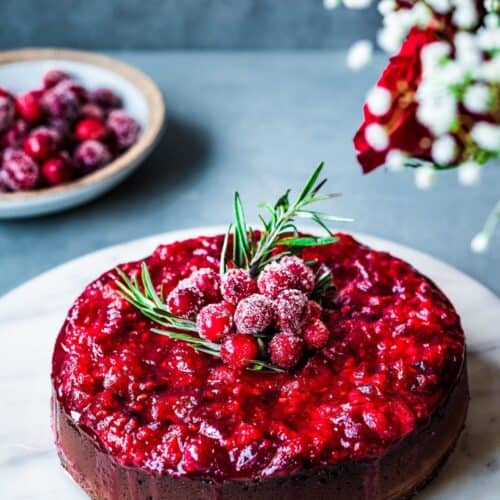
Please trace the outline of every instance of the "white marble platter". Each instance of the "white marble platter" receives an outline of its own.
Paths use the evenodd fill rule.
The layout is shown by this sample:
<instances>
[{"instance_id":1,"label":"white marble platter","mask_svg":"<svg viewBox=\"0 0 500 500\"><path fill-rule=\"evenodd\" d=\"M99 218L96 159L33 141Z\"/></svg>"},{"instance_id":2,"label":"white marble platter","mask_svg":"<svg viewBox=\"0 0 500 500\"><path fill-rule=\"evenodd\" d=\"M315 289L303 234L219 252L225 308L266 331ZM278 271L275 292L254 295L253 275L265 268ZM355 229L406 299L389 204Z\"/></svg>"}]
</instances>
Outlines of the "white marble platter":
<instances>
[{"instance_id":1,"label":"white marble platter","mask_svg":"<svg viewBox=\"0 0 500 500\"><path fill-rule=\"evenodd\" d=\"M49 375L53 343L68 308L87 283L118 263L143 257L151 252L157 244L196 235L220 233L223 228L203 228L167 233L108 248L77 259L54 269L21 286L0 299L0 500L75 500L86 498L59 466L50 430L49 413L50 384ZM419 495L418 499L488 500L500 499L500 299L473 279L441 262L424 254L388 241L360 235L360 239L375 248L385 250L405 259L434 280L451 298L461 315L467 336L469 371L472 398L466 430L455 452L437 479Z\"/></svg>"}]
</instances>

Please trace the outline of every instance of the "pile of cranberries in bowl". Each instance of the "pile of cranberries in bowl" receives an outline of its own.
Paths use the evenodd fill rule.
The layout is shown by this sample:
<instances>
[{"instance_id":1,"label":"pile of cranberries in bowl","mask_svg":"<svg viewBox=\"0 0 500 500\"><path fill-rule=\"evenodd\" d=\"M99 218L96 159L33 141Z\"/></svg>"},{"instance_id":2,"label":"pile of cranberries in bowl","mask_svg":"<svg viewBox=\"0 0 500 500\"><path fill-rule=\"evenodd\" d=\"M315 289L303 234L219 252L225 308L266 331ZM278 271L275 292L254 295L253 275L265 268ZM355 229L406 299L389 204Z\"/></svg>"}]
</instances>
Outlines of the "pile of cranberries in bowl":
<instances>
[{"instance_id":1,"label":"pile of cranberries in bowl","mask_svg":"<svg viewBox=\"0 0 500 500\"><path fill-rule=\"evenodd\" d=\"M311 298L315 287L315 272L298 256L285 256L280 261L267 264L255 280L246 270L238 268L229 269L222 276L213 269L203 268L195 271L188 278L181 280L169 294L166 301L169 311L175 316L196 321L198 335L206 341L220 345L220 356L223 362L234 368L248 367L256 359L268 359L273 366L285 370L293 369L301 360L306 352L323 348L329 340L330 332L321 319L322 306Z\"/></svg>"},{"instance_id":2,"label":"pile of cranberries in bowl","mask_svg":"<svg viewBox=\"0 0 500 500\"><path fill-rule=\"evenodd\" d=\"M86 89L69 74L56 68L44 74L41 88L15 95L0 86L0 192L29 191L64 184L93 172L105 166L135 143L140 135L140 125L122 107L122 99L109 88Z\"/></svg>"}]
</instances>

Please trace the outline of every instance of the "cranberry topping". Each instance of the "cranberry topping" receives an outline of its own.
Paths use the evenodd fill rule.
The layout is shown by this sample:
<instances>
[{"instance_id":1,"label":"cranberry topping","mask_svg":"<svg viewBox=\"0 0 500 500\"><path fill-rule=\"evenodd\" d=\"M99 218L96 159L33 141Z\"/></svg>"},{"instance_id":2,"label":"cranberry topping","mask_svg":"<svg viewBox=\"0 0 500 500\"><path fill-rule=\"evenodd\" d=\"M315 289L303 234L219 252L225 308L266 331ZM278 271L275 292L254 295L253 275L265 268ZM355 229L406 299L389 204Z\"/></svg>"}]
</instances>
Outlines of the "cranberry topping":
<instances>
[{"instance_id":1,"label":"cranberry topping","mask_svg":"<svg viewBox=\"0 0 500 500\"><path fill-rule=\"evenodd\" d=\"M242 269L229 269L223 276L221 282L221 292L224 300L235 305L239 302L257 291L257 287L255 282L251 277L248 272Z\"/></svg>"},{"instance_id":2,"label":"cranberry topping","mask_svg":"<svg viewBox=\"0 0 500 500\"><path fill-rule=\"evenodd\" d=\"M327 344L330 334L330 332L324 323L320 319L316 319L312 322L307 324L304 328L302 335L304 339L306 346L310 349L319 349L323 347Z\"/></svg>"},{"instance_id":3,"label":"cranberry topping","mask_svg":"<svg viewBox=\"0 0 500 500\"><path fill-rule=\"evenodd\" d=\"M302 259L296 256L285 256L279 263L284 269L290 273L293 277L294 285L290 288L296 288L307 294L311 293L313 291L315 283L315 278L314 273L310 267L306 265Z\"/></svg>"},{"instance_id":4,"label":"cranberry topping","mask_svg":"<svg viewBox=\"0 0 500 500\"><path fill-rule=\"evenodd\" d=\"M203 295L207 302L217 302L221 300L220 285L220 274L211 268L203 268L194 272L190 277L194 284Z\"/></svg>"},{"instance_id":5,"label":"cranberry topping","mask_svg":"<svg viewBox=\"0 0 500 500\"><path fill-rule=\"evenodd\" d=\"M308 312L308 298L304 293L299 290L293 289L288 289L279 293L274 302L274 307L276 314L277 322L282 331L293 333L297 333L299 332Z\"/></svg>"},{"instance_id":6,"label":"cranberry topping","mask_svg":"<svg viewBox=\"0 0 500 500\"><path fill-rule=\"evenodd\" d=\"M269 355L272 362L275 366L285 369L289 369L295 367L299 362L302 356L304 340L290 332L282 332L274 335L269 344Z\"/></svg>"},{"instance_id":7,"label":"cranberry topping","mask_svg":"<svg viewBox=\"0 0 500 500\"><path fill-rule=\"evenodd\" d=\"M257 340L252 336L240 333L239 333L226 337L222 343L220 352L222 360L231 367L236 368L242 368L249 365L251 360L257 359L258 351L258 347Z\"/></svg>"},{"instance_id":8,"label":"cranberry topping","mask_svg":"<svg viewBox=\"0 0 500 500\"><path fill-rule=\"evenodd\" d=\"M200 337L213 342L218 342L232 331L233 327L233 314L231 309L227 307L227 303L220 303L216 304L210 304L202 308L197 317L197 330Z\"/></svg>"},{"instance_id":9,"label":"cranberry topping","mask_svg":"<svg viewBox=\"0 0 500 500\"><path fill-rule=\"evenodd\" d=\"M261 294L253 294L239 302L236 308L234 319L237 330L241 333L251 334L254 333L262 332L270 326L274 318L274 314L271 301Z\"/></svg>"},{"instance_id":10,"label":"cranberry topping","mask_svg":"<svg viewBox=\"0 0 500 500\"><path fill-rule=\"evenodd\" d=\"M282 291L294 288L296 279L290 271L279 263L273 262L265 267L258 277L258 287L260 292L270 298L274 298Z\"/></svg>"},{"instance_id":11,"label":"cranberry topping","mask_svg":"<svg viewBox=\"0 0 500 500\"><path fill-rule=\"evenodd\" d=\"M204 299L202 294L191 279L184 279L170 293L167 298L167 305L171 313L179 317L189 319L194 319L204 305Z\"/></svg>"},{"instance_id":12,"label":"cranberry topping","mask_svg":"<svg viewBox=\"0 0 500 500\"><path fill-rule=\"evenodd\" d=\"M332 271L337 292L335 301L322 311L309 303L308 312L319 316L329 332L328 344L320 350L305 352L295 370L283 373L255 372L229 366L216 357L197 352L184 343L151 332L152 323L118 295L115 283L116 275L112 270L88 286L72 307L58 338L53 359L53 379L56 396L69 416L73 414L80 428L87 431L99 446L124 465L143 468L153 473L218 478L259 477L348 460L361 460L383 454L390 445L427 421L455 384L464 359L464 340L460 321L450 302L432 283L407 264L387 254L367 248L346 235L340 235L339 243L303 250L301 258L321 262ZM167 296L181 280L190 277L194 269L216 268L223 240L223 236L192 239L159 247L146 261L155 285ZM140 272L140 262L122 265L122 269L132 276ZM307 346L307 329L312 322L309 318L301 334ZM256 340L251 335L237 334L226 337Z\"/></svg>"}]
</instances>

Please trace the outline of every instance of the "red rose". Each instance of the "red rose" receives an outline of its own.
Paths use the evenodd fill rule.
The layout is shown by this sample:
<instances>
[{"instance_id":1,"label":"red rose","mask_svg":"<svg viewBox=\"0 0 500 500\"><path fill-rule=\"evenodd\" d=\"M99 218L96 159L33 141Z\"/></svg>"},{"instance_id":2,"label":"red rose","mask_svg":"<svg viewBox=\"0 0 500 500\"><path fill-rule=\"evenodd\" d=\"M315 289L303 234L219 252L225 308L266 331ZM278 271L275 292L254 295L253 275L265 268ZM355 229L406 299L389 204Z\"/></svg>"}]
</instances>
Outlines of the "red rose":
<instances>
[{"instance_id":1,"label":"red rose","mask_svg":"<svg viewBox=\"0 0 500 500\"><path fill-rule=\"evenodd\" d=\"M362 166L364 173L368 173L383 164L389 149L400 149L412 157L417 157L425 160L430 159L431 134L429 130L418 122L416 116L417 105L414 96L420 82L422 69L420 55L424 46L439 39L436 33L432 31L413 28L406 39L397 55L391 58L377 85L390 91L392 98L391 108L384 116L376 116L371 113L365 103L363 110L364 114L364 121L354 137L354 143L358 160ZM377 123L383 126L389 138L389 147L383 151L377 151L368 144L365 137L365 128L372 123Z\"/></svg>"}]
</instances>

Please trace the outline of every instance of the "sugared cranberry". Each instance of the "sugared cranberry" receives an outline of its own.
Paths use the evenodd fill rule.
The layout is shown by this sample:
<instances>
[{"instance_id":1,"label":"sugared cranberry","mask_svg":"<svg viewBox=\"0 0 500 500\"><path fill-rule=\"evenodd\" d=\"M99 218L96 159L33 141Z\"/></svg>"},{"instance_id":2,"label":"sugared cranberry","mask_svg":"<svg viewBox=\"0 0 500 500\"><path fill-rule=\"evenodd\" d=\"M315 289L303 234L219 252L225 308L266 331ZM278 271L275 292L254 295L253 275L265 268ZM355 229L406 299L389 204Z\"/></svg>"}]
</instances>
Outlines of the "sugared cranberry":
<instances>
[{"instance_id":1,"label":"sugared cranberry","mask_svg":"<svg viewBox=\"0 0 500 500\"><path fill-rule=\"evenodd\" d=\"M256 283L246 270L234 268L236 269L230 269L221 277L221 292L224 299L229 303L236 304L245 298L258 291Z\"/></svg>"},{"instance_id":2,"label":"sugared cranberry","mask_svg":"<svg viewBox=\"0 0 500 500\"><path fill-rule=\"evenodd\" d=\"M11 125L15 117L15 110L13 102L10 97L0 96L0 131L8 129Z\"/></svg>"},{"instance_id":3,"label":"sugared cranberry","mask_svg":"<svg viewBox=\"0 0 500 500\"><path fill-rule=\"evenodd\" d=\"M220 284L220 274L211 268L201 268L193 273L190 278L201 292L205 298L207 302L211 303L221 301Z\"/></svg>"},{"instance_id":4,"label":"sugared cranberry","mask_svg":"<svg viewBox=\"0 0 500 500\"><path fill-rule=\"evenodd\" d=\"M308 298L302 291L294 289L282 291L277 297L274 302L274 308L278 325L283 332L298 333L306 317L308 309Z\"/></svg>"},{"instance_id":5,"label":"sugared cranberry","mask_svg":"<svg viewBox=\"0 0 500 500\"><path fill-rule=\"evenodd\" d=\"M315 275L311 268L300 258L296 256L285 256L280 262L281 266L290 272L294 277L294 286L292 287L302 291L307 294L311 293L313 291L315 283Z\"/></svg>"},{"instance_id":6,"label":"sugared cranberry","mask_svg":"<svg viewBox=\"0 0 500 500\"><path fill-rule=\"evenodd\" d=\"M276 366L285 369L290 369L297 365L302 355L303 349L303 340L298 336L288 333L283 332L275 335L271 340L269 344L269 355L272 363Z\"/></svg>"},{"instance_id":7,"label":"sugared cranberry","mask_svg":"<svg viewBox=\"0 0 500 500\"><path fill-rule=\"evenodd\" d=\"M87 103L80 107L80 116L86 118L95 118L103 121L105 117L105 113L103 109L97 105L92 103Z\"/></svg>"},{"instance_id":8,"label":"sugared cranberry","mask_svg":"<svg viewBox=\"0 0 500 500\"><path fill-rule=\"evenodd\" d=\"M295 287L294 286L294 276L279 263L275 262L269 264L263 269L258 278L258 287L260 292L270 298L275 298L281 291Z\"/></svg>"},{"instance_id":9,"label":"sugared cranberry","mask_svg":"<svg viewBox=\"0 0 500 500\"><path fill-rule=\"evenodd\" d=\"M51 131L45 127L40 127L29 134L23 141L23 148L25 153L34 159L39 161L47 159L55 150L57 145L56 138L57 133Z\"/></svg>"},{"instance_id":10,"label":"sugared cranberry","mask_svg":"<svg viewBox=\"0 0 500 500\"><path fill-rule=\"evenodd\" d=\"M89 93L89 101L103 108L111 109L118 108L122 106L122 102L120 97L114 92L108 88L102 87L94 90Z\"/></svg>"},{"instance_id":11,"label":"sugared cranberry","mask_svg":"<svg viewBox=\"0 0 500 500\"><path fill-rule=\"evenodd\" d=\"M16 109L20 116L30 123L34 123L38 121L42 118L43 114L43 109L40 101L41 97L41 92L36 90L24 93L17 96L15 101Z\"/></svg>"},{"instance_id":12,"label":"sugared cranberry","mask_svg":"<svg viewBox=\"0 0 500 500\"><path fill-rule=\"evenodd\" d=\"M329 330L321 320L317 319L312 322L307 324L304 329L302 335L306 344L309 349L318 349L322 348L327 344L330 334Z\"/></svg>"},{"instance_id":13,"label":"sugared cranberry","mask_svg":"<svg viewBox=\"0 0 500 500\"><path fill-rule=\"evenodd\" d=\"M191 280L186 279L179 282L179 283L169 294L166 302L169 310L173 315L188 319L194 319L204 305L203 297L201 293Z\"/></svg>"},{"instance_id":14,"label":"sugared cranberry","mask_svg":"<svg viewBox=\"0 0 500 500\"><path fill-rule=\"evenodd\" d=\"M74 155L74 159L77 166L82 173L89 173L98 169L110 162L112 158L110 151L103 143L95 140L90 140L81 143L76 149Z\"/></svg>"},{"instance_id":15,"label":"sugared cranberry","mask_svg":"<svg viewBox=\"0 0 500 500\"><path fill-rule=\"evenodd\" d=\"M257 341L253 336L240 333L239 333L226 337L222 343L220 352L222 360L231 367L236 368L242 368L249 365L251 361L257 358L259 349Z\"/></svg>"},{"instance_id":16,"label":"sugared cranberry","mask_svg":"<svg viewBox=\"0 0 500 500\"><path fill-rule=\"evenodd\" d=\"M47 126L58 134L60 144L67 141L71 138L72 130L72 121L62 118L57 118L51 117L47 122Z\"/></svg>"},{"instance_id":17,"label":"sugared cranberry","mask_svg":"<svg viewBox=\"0 0 500 500\"><path fill-rule=\"evenodd\" d=\"M64 154L60 154L45 161L42 166L42 176L49 185L57 185L69 182L74 176L74 168L68 153Z\"/></svg>"},{"instance_id":18,"label":"sugared cranberry","mask_svg":"<svg viewBox=\"0 0 500 500\"><path fill-rule=\"evenodd\" d=\"M55 69L47 71L43 77L43 86L47 89L53 87L61 81L71 79L70 75L63 71Z\"/></svg>"},{"instance_id":19,"label":"sugared cranberry","mask_svg":"<svg viewBox=\"0 0 500 500\"><path fill-rule=\"evenodd\" d=\"M119 149L126 149L136 142L140 133L140 126L131 116L121 109L115 109L109 113L106 124L107 126L113 134Z\"/></svg>"},{"instance_id":20,"label":"sugared cranberry","mask_svg":"<svg viewBox=\"0 0 500 500\"><path fill-rule=\"evenodd\" d=\"M67 83L67 80L64 80L59 83L45 92L42 97L42 104L45 110L51 117L68 119L71 120L77 117L79 105L79 99L77 95Z\"/></svg>"},{"instance_id":21,"label":"sugared cranberry","mask_svg":"<svg viewBox=\"0 0 500 500\"><path fill-rule=\"evenodd\" d=\"M263 295L259 294L253 294L248 297L240 301L237 306L234 317L235 324L238 332L248 334L262 332L270 326L274 318L274 313L271 301Z\"/></svg>"},{"instance_id":22,"label":"sugared cranberry","mask_svg":"<svg viewBox=\"0 0 500 500\"><path fill-rule=\"evenodd\" d=\"M28 123L23 119L18 119L6 130L3 133L0 137L0 146L6 148L19 148L27 134L29 129Z\"/></svg>"},{"instance_id":23,"label":"sugared cranberry","mask_svg":"<svg viewBox=\"0 0 500 500\"><path fill-rule=\"evenodd\" d=\"M98 140L103 139L106 135L107 131L106 126L102 120L97 118L84 118L77 123L75 129L75 133L76 137L79 141L94 140Z\"/></svg>"},{"instance_id":24,"label":"sugared cranberry","mask_svg":"<svg viewBox=\"0 0 500 500\"><path fill-rule=\"evenodd\" d=\"M197 330L200 337L213 342L218 342L232 331L233 327L233 317L231 310L228 308L226 303L219 303L215 304L210 304L202 308L197 317Z\"/></svg>"},{"instance_id":25,"label":"sugared cranberry","mask_svg":"<svg viewBox=\"0 0 500 500\"><path fill-rule=\"evenodd\" d=\"M33 189L38 183L40 174L38 165L30 157L20 150L9 149L4 152L2 164L0 171L0 181L12 191L23 191Z\"/></svg>"}]
</instances>

